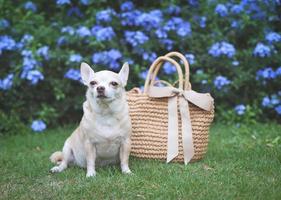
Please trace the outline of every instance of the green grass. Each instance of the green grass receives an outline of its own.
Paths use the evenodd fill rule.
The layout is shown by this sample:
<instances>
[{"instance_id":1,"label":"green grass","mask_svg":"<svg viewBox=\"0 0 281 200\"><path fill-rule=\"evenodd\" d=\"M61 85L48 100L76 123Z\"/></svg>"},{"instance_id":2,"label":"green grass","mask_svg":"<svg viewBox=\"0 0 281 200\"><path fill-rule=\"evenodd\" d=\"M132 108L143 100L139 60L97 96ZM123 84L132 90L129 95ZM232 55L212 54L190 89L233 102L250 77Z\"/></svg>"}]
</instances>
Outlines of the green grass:
<instances>
[{"instance_id":1,"label":"green grass","mask_svg":"<svg viewBox=\"0 0 281 200\"><path fill-rule=\"evenodd\" d=\"M74 127L51 130L41 134L18 135L7 137L0 137L0 199L263 199L281 199L281 126L273 124L257 124L257 125L237 127L233 126L215 125L211 129L209 149L204 160L185 166L181 164L167 164L155 161L142 160L131 158L130 163L134 176L122 175L118 166L114 166L97 169L97 178L85 178L85 170L73 166L60 174L50 174L49 170L52 166L48 159L51 153L62 148L64 141Z\"/></svg>"}]
</instances>

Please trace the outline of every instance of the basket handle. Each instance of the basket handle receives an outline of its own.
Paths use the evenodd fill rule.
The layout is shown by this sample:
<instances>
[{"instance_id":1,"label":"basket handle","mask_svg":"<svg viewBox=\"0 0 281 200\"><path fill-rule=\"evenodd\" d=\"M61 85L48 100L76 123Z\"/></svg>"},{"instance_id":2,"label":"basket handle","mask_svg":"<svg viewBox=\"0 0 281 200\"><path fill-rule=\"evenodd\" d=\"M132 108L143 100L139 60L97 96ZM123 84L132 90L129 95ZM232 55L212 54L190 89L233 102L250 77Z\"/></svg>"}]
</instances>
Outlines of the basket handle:
<instances>
[{"instance_id":1,"label":"basket handle","mask_svg":"<svg viewBox=\"0 0 281 200\"><path fill-rule=\"evenodd\" d=\"M154 61L150 67L150 68L147 75L144 87L144 93L147 94L150 86L152 86L155 80L155 78L158 72L160 68L164 62L162 61L167 61L174 65L176 68L178 73L179 81L179 89L183 90L183 75L182 70L179 64L174 60L168 57L162 56L160 56ZM159 69L156 71L155 71L157 67ZM152 75L156 75L154 76L152 78Z\"/></svg>"},{"instance_id":2,"label":"basket handle","mask_svg":"<svg viewBox=\"0 0 281 200\"><path fill-rule=\"evenodd\" d=\"M174 87L174 84L169 83L168 81L162 80L158 80L154 81L154 84L153 85L159 84L160 83L170 87Z\"/></svg>"},{"instance_id":3,"label":"basket handle","mask_svg":"<svg viewBox=\"0 0 281 200\"><path fill-rule=\"evenodd\" d=\"M185 57L185 56L178 52L169 52L171 53L167 53L164 57L169 57L169 58L173 57L177 57L181 59L183 62L185 72L184 79L184 89L187 90L191 90L190 75L190 69L189 64L186 58ZM154 71L152 75L151 80L155 80L155 78L158 73L160 66L157 66Z\"/></svg>"}]
</instances>

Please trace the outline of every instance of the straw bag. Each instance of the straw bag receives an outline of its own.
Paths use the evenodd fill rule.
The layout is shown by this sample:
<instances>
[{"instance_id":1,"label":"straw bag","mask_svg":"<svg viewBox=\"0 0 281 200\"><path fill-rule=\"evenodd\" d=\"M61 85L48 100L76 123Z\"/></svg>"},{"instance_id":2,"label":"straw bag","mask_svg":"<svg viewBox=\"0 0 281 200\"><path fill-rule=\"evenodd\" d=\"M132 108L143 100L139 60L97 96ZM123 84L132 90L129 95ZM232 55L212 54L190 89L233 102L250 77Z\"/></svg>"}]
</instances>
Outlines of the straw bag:
<instances>
[{"instance_id":1,"label":"straw bag","mask_svg":"<svg viewBox=\"0 0 281 200\"><path fill-rule=\"evenodd\" d=\"M166 160L167 163L171 161L187 163L191 161L195 161L202 159L207 150L209 128L214 116L214 102L210 94L204 93L198 93L192 90L189 80L189 66L185 57L181 54L177 52L171 52L162 57L157 58L150 67L146 80L143 92L135 88L127 93L132 123L132 144L131 155L136 157L162 160ZM158 87L154 86L156 77L160 68L164 62L169 62L176 67L178 75L178 89L169 85L165 87ZM181 67L172 57L179 57L184 64L185 74L184 78Z\"/></svg>"}]
</instances>

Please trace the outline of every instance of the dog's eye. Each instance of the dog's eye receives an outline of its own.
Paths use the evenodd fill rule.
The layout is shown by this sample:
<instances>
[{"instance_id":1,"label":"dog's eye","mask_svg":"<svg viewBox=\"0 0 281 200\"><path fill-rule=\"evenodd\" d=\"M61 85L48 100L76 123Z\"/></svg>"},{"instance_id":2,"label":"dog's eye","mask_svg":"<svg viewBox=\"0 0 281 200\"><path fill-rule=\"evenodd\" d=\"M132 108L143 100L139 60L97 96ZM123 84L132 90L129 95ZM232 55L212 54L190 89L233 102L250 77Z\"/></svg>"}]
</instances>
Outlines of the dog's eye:
<instances>
[{"instance_id":1,"label":"dog's eye","mask_svg":"<svg viewBox=\"0 0 281 200\"><path fill-rule=\"evenodd\" d=\"M114 81L113 80L110 84L113 86L118 86L118 83Z\"/></svg>"},{"instance_id":2,"label":"dog's eye","mask_svg":"<svg viewBox=\"0 0 281 200\"><path fill-rule=\"evenodd\" d=\"M90 84L91 85L93 86L97 84L97 82L95 81L91 81Z\"/></svg>"}]
</instances>

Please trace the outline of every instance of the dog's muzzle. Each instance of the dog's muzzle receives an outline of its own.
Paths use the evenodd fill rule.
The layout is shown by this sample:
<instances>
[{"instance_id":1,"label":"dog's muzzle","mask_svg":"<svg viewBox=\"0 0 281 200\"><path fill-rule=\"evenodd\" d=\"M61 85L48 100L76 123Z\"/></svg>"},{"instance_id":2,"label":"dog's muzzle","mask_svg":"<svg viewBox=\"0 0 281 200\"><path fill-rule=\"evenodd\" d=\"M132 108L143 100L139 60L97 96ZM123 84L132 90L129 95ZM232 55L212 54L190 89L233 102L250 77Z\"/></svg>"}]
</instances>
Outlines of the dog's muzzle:
<instances>
[{"instance_id":1,"label":"dog's muzzle","mask_svg":"<svg viewBox=\"0 0 281 200\"><path fill-rule=\"evenodd\" d=\"M103 86L98 86L96 89L98 94L97 97L101 98L105 98L106 97L105 94L105 87Z\"/></svg>"}]
</instances>

